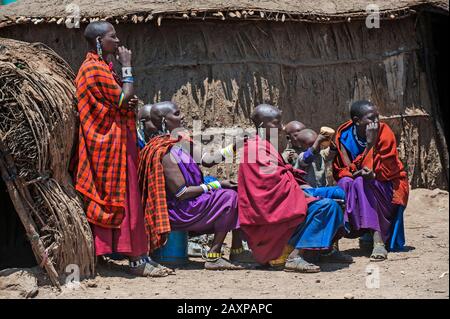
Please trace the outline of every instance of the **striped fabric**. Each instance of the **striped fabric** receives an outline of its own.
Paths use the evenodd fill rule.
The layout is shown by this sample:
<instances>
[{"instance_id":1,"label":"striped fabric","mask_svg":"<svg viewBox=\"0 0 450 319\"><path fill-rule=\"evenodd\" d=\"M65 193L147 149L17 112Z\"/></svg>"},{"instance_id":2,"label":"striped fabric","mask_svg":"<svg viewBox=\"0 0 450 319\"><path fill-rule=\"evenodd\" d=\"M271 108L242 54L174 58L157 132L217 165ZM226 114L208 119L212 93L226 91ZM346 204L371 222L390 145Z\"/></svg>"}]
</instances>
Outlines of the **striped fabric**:
<instances>
[{"instance_id":1,"label":"striped fabric","mask_svg":"<svg viewBox=\"0 0 450 319\"><path fill-rule=\"evenodd\" d=\"M140 156L140 161L138 170L139 184L142 196L142 202L144 210L146 230L149 238L149 248L150 252L162 246L161 235L167 233L171 230L166 198L165 180L162 162L163 157L167 154L170 149L178 140L172 139L169 135L153 137L141 151Z\"/></svg>"},{"instance_id":2,"label":"striped fabric","mask_svg":"<svg viewBox=\"0 0 450 319\"><path fill-rule=\"evenodd\" d=\"M130 137L136 140L135 125L135 113L124 108L119 108L122 90L111 67L96 54L89 52L76 77L76 94L78 101L78 108L80 124L79 129L77 157L77 165L75 169L75 188L83 195L88 221L99 226L110 228L119 228L124 216L124 205L126 190L126 156L127 126L134 136Z\"/></svg>"}]
</instances>

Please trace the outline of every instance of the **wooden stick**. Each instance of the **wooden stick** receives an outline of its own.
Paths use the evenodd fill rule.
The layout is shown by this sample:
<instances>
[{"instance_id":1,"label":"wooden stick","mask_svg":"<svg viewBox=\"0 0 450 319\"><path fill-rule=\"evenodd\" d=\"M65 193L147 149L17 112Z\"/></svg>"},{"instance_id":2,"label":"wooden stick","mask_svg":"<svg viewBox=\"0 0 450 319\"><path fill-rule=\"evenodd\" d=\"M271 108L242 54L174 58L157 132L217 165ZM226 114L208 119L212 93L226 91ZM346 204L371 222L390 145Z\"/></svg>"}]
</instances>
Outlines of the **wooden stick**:
<instances>
[{"instance_id":1,"label":"wooden stick","mask_svg":"<svg viewBox=\"0 0 450 319\"><path fill-rule=\"evenodd\" d=\"M432 117L428 114L415 114L411 115L395 115L389 116L383 117L385 116L380 116L380 120L397 119L407 118L420 117Z\"/></svg>"}]
</instances>

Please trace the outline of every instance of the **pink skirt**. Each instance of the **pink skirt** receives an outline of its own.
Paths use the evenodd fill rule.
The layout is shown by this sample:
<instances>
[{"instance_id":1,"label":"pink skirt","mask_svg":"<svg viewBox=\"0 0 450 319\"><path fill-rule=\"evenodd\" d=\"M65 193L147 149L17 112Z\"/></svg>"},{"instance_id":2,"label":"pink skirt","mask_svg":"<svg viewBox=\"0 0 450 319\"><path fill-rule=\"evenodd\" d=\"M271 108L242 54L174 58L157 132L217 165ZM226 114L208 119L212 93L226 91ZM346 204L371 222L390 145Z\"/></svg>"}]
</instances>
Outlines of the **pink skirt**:
<instances>
[{"instance_id":1,"label":"pink skirt","mask_svg":"<svg viewBox=\"0 0 450 319\"><path fill-rule=\"evenodd\" d=\"M138 153L137 146L132 138L127 138L127 187L125 201L125 216L119 229L104 228L100 226L91 224L94 239L96 255L99 256L114 253L118 253L132 257L144 255L148 253L148 241L146 232L145 232L143 208L141 202L141 197L138 183L137 168L137 161ZM128 130L128 137L132 136Z\"/></svg>"}]
</instances>

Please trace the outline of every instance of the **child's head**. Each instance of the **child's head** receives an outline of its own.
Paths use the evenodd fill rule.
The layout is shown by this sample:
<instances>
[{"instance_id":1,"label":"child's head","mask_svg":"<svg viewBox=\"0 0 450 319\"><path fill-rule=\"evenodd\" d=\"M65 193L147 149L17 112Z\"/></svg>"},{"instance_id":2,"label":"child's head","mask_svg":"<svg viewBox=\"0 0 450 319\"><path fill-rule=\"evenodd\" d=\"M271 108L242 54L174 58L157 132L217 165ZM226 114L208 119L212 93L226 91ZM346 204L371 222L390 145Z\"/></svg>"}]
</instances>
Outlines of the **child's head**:
<instances>
[{"instance_id":1,"label":"child's head","mask_svg":"<svg viewBox=\"0 0 450 319\"><path fill-rule=\"evenodd\" d=\"M298 146L304 149L306 149L313 146L318 136L318 135L314 130L310 129L304 129L298 133L296 140Z\"/></svg>"},{"instance_id":2,"label":"child's head","mask_svg":"<svg viewBox=\"0 0 450 319\"><path fill-rule=\"evenodd\" d=\"M300 147L300 146L297 142L297 137L300 132L306 128L306 126L302 123L298 121L291 121L285 126L285 130L287 139L291 141L292 146L296 147Z\"/></svg>"}]
</instances>

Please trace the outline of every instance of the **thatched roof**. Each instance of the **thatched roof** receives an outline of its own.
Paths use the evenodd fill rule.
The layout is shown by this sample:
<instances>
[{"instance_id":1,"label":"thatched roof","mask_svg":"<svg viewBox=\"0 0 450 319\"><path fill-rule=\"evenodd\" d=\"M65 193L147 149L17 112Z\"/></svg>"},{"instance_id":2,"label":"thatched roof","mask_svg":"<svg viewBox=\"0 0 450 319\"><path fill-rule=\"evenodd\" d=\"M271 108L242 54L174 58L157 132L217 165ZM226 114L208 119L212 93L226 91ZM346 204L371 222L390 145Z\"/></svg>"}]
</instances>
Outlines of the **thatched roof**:
<instances>
[{"instance_id":1,"label":"thatched roof","mask_svg":"<svg viewBox=\"0 0 450 319\"><path fill-rule=\"evenodd\" d=\"M407 16L422 8L436 8L448 12L448 1L442 0L385 0L381 1L365 0L260 0L253 1L245 0L150 0L95 1L85 0L75 1L71 0L19 0L18 2L5 6L0 6L0 27L23 23L53 23L62 24L72 12L69 4L76 3L80 8L81 23L86 23L94 19L105 19L114 23L128 22L135 23L148 22L154 20L159 26L163 18L196 19L262 19L280 21L297 21L328 22L343 21L354 18L361 18L367 15L366 8L369 4L375 4L379 6L382 18L394 19Z\"/></svg>"}]
</instances>

